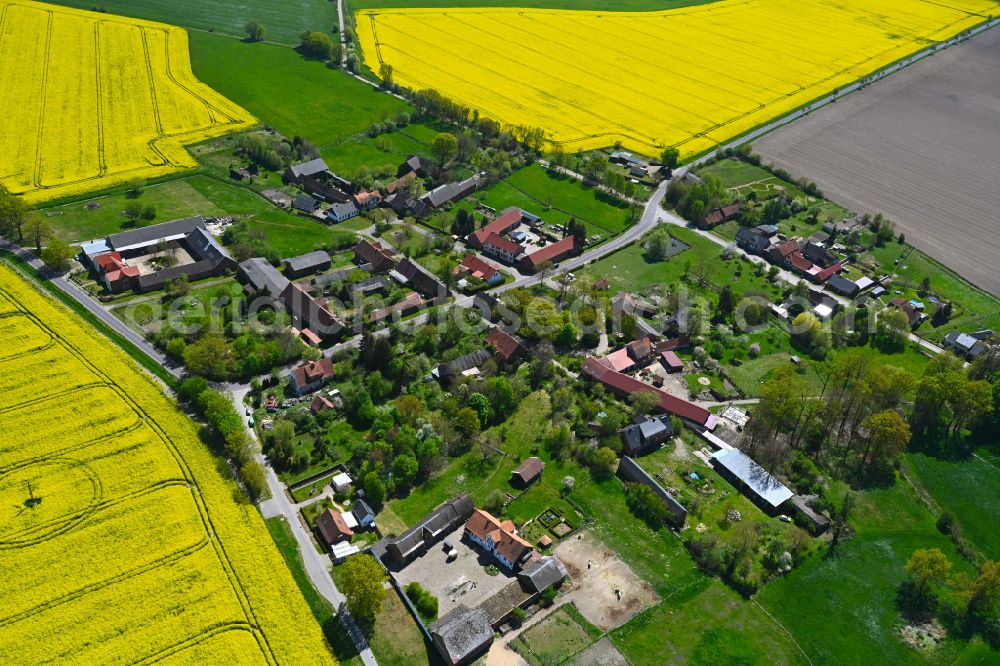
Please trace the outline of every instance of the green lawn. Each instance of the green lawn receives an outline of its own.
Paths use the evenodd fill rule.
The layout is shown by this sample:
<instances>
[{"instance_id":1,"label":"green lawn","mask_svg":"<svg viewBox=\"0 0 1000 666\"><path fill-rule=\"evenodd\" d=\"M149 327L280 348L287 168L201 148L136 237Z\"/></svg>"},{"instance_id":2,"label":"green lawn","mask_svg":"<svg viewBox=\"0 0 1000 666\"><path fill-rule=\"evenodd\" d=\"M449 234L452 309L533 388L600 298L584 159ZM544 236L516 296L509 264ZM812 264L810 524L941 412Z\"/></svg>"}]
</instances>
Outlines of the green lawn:
<instances>
[{"instance_id":1,"label":"green lawn","mask_svg":"<svg viewBox=\"0 0 1000 666\"><path fill-rule=\"evenodd\" d=\"M734 664L759 665L806 664L806 660L779 625L753 604L744 600L718 580L703 577L688 589L639 615L622 627L611 633L614 643L631 664L637 666L669 664L712 665Z\"/></svg>"},{"instance_id":2,"label":"green lawn","mask_svg":"<svg viewBox=\"0 0 1000 666\"><path fill-rule=\"evenodd\" d=\"M313 614L321 626L331 649L341 666L360 666L363 662L345 629L339 621L333 608L314 588L303 565L298 549L298 544L286 520L282 516L265 520L268 530L275 542Z\"/></svg>"},{"instance_id":3,"label":"green lawn","mask_svg":"<svg viewBox=\"0 0 1000 666\"><path fill-rule=\"evenodd\" d=\"M1000 469L977 456L957 461L951 461L916 453L906 456L921 485L931 494L937 504L957 516L966 537L978 547L988 559L1000 560L1000 530L997 525L1000 514Z\"/></svg>"},{"instance_id":4,"label":"green lawn","mask_svg":"<svg viewBox=\"0 0 1000 666\"><path fill-rule=\"evenodd\" d=\"M949 640L932 654L924 655L902 643L898 631L900 618L894 602L898 586L905 577L904 564L917 548L940 548L949 558L957 571L968 571L970 567L957 553L950 541L936 529L934 518L905 482L900 480L891 488L860 493L851 520L857 534L842 544L834 556L817 553L785 577L772 583L757 595L757 600L790 631L815 664L855 664L860 663L899 664L923 662L950 663L964 646Z\"/></svg>"},{"instance_id":5,"label":"green lawn","mask_svg":"<svg viewBox=\"0 0 1000 666\"><path fill-rule=\"evenodd\" d=\"M243 0L236 2L221 0L54 0L54 4L86 9L101 7L105 12L168 23L200 31L209 31L246 38L244 27L249 20L257 20L266 27L265 40L295 45L302 30L328 31L334 28L337 22L336 4L325 0L285 0L281 2L270 0Z\"/></svg>"},{"instance_id":6,"label":"green lawn","mask_svg":"<svg viewBox=\"0 0 1000 666\"><path fill-rule=\"evenodd\" d=\"M365 166L374 169L385 166L390 167L390 173L395 174L397 166L413 154L430 154L429 144L417 138L422 133L417 126L408 126L398 130L372 138L365 135L354 136L324 148L320 153L332 170L352 179L360 167Z\"/></svg>"},{"instance_id":7,"label":"green lawn","mask_svg":"<svg viewBox=\"0 0 1000 666\"><path fill-rule=\"evenodd\" d=\"M554 176L537 163L528 166L510 175L504 182L511 188L535 202L532 211L546 219L546 208L550 208L569 216L574 216L588 225L588 234L598 233L605 236L618 234L633 223L631 210L627 207L619 207L604 200L601 192L567 176ZM498 206L488 203L499 210ZM543 210L537 210L540 204Z\"/></svg>"},{"instance_id":8,"label":"green lawn","mask_svg":"<svg viewBox=\"0 0 1000 666\"><path fill-rule=\"evenodd\" d=\"M141 224L154 224L194 215L213 217L233 215L250 217L256 227L264 231L268 240L282 256L290 256L326 246L331 240L332 230L316 221L290 214L277 208L251 190L201 174L146 186L138 198L132 199L122 193L80 201L40 211L59 237L74 242L100 238L123 230L122 210L130 203L153 206L156 210L156 219ZM87 210L84 205L93 201L100 206L93 210Z\"/></svg>"},{"instance_id":9,"label":"green lawn","mask_svg":"<svg viewBox=\"0 0 1000 666\"><path fill-rule=\"evenodd\" d=\"M198 78L254 114L261 122L274 128L288 137L303 136L319 146L326 146L363 131L374 122L383 120L409 108L404 102L380 92L340 71L328 69L324 64L304 59L292 49L266 44L251 44L204 33L191 33L192 64Z\"/></svg>"}]
</instances>

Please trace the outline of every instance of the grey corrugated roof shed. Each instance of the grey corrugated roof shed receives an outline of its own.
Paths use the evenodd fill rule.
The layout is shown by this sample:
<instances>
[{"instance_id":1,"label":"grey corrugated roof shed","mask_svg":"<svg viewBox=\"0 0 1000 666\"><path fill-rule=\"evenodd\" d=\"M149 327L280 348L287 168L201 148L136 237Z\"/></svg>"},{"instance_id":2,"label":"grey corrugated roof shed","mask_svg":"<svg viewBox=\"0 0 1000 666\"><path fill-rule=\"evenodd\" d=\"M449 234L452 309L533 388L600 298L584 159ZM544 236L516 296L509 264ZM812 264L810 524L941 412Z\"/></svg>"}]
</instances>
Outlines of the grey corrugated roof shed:
<instances>
[{"instance_id":1,"label":"grey corrugated roof shed","mask_svg":"<svg viewBox=\"0 0 1000 666\"><path fill-rule=\"evenodd\" d=\"M285 259L284 262L291 270L297 272L313 270L325 265L329 265L331 261L331 256L325 251L321 250L318 250L301 255Z\"/></svg>"},{"instance_id":2,"label":"grey corrugated roof shed","mask_svg":"<svg viewBox=\"0 0 1000 666\"><path fill-rule=\"evenodd\" d=\"M551 555L528 563L519 574L519 578L535 591L540 593L563 580L569 573L560 559Z\"/></svg>"},{"instance_id":3,"label":"grey corrugated roof shed","mask_svg":"<svg viewBox=\"0 0 1000 666\"><path fill-rule=\"evenodd\" d=\"M242 279L257 291L265 291L275 298L279 297L291 283L288 279L268 263L265 258L255 257L240 263L238 272Z\"/></svg>"},{"instance_id":4,"label":"grey corrugated roof shed","mask_svg":"<svg viewBox=\"0 0 1000 666\"><path fill-rule=\"evenodd\" d=\"M737 478L749 487L752 492L773 507L777 507L793 496L792 492L778 480L749 457L737 449L721 449L712 456L716 461Z\"/></svg>"},{"instance_id":5,"label":"grey corrugated roof shed","mask_svg":"<svg viewBox=\"0 0 1000 666\"><path fill-rule=\"evenodd\" d=\"M439 638L447 652L446 658L452 663L459 663L485 646L493 639L494 633L489 621L488 613L481 607L470 608L460 605L431 625L431 632Z\"/></svg>"},{"instance_id":6,"label":"grey corrugated roof shed","mask_svg":"<svg viewBox=\"0 0 1000 666\"><path fill-rule=\"evenodd\" d=\"M329 171L329 168L321 157L312 160L291 166L289 170L297 177L304 176L310 176Z\"/></svg>"},{"instance_id":7,"label":"grey corrugated roof shed","mask_svg":"<svg viewBox=\"0 0 1000 666\"><path fill-rule=\"evenodd\" d=\"M204 228L204 218L200 216L194 216L109 235L106 240L114 249L119 250L151 243L160 239L186 235L197 228Z\"/></svg>"}]
</instances>

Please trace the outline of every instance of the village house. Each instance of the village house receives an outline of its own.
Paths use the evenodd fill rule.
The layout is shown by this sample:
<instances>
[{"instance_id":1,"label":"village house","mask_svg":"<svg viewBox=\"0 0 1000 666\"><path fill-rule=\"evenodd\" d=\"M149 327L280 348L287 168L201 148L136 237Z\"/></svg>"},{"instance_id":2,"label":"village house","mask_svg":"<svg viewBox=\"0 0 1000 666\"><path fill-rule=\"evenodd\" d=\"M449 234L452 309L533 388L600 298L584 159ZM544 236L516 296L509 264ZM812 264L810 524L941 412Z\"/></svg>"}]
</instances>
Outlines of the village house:
<instances>
[{"instance_id":1,"label":"village house","mask_svg":"<svg viewBox=\"0 0 1000 666\"><path fill-rule=\"evenodd\" d=\"M396 174L397 180L413 174L415 177L424 178L434 169L434 163L430 160L420 156L414 155L409 155L407 159L398 166Z\"/></svg>"},{"instance_id":2,"label":"village house","mask_svg":"<svg viewBox=\"0 0 1000 666\"><path fill-rule=\"evenodd\" d=\"M656 417L642 416L636 416L636 422L624 428L620 432L623 444L623 454L634 457L643 455L661 447L667 441L673 432L673 428L668 415L661 415Z\"/></svg>"},{"instance_id":3,"label":"village house","mask_svg":"<svg viewBox=\"0 0 1000 666\"><path fill-rule=\"evenodd\" d=\"M703 218L698 222L698 226L704 229L710 229L724 222L731 220L738 216L743 207L742 202L736 202L726 206L714 209L703 216Z\"/></svg>"},{"instance_id":4,"label":"village house","mask_svg":"<svg viewBox=\"0 0 1000 666\"><path fill-rule=\"evenodd\" d=\"M353 195L351 201L357 208L357 209L362 211L374 208L381 202L382 196L376 191L362 191Z\"/></svg>"},{"instance_id":5,"label":"village house","mask_svg":"<svg viewBox=\"0 0 1000 666\"><path fill-rule=\"evenodd\" d=\"M353 538L354 533L348 525L341 514L330 509L326 509L319 517L316 522L316 527L326 544L331 547L335 544L345 541L349 541Z\"/></svg>"},{"instance_id":6,"label":"village house","mask_svg":"<svg viewBox=\"0 0 1000 666\"><path fill-rule=\"evenodd\" d=\"M327 383L333 376L333 361L329 358L323 358L319 360L304 362L289 373L290 387L298 396L317 390Z\"/></svg>"},{"instance_id":7,"label":"village house","mask_svg":"<svg viewBox=\"0 0 1000 666\"><path fill-rule=\"evenodd\" d=\"M826 283L827 288L836 293L849 298L854 298L861 290L858 285L854 282L845 278L840 275L832 275Z\"/></svg>"},{"instance_id":8,"label":"village house","mask_svg":"<svg viewBox=\"0 0 1000 666\"><path fill-rule=\"evenodd\" d=\"M374 310L368 314L368 322L375 323L391 317L404 317L415 312L426 305L427 301L420 296L420 294L411 291L401 300L387 307Z\"/></svg>"},{"instance_id":9,"label":"village house","mask_svg":"<svg viewBox=\"0 0 1000 666\"><path fill-rule=\"evenodd\" d=\"M660 409L667 413L675 415L696 425L702 426L710 430L716 426L716 417L708 410L656 388L639 380L614 370L599 359L589 356L583 364L581 373L584 377L601 383L617 396L625 398L639 391L653 392L658 396Z\"/></svg>"},{"instance_id":10,"label":"village house","mask_svg":"<svg viewBox=\"0 0 1000 666\"><path fill-rule=\"evenodd\" d=\"M966 333L954 331L947 334L943 341L943 346L952 351L958 356L970 362L974 360L987 350L987 343L993 336L993 332L989 330L985 330L973 333Z\"/></svg>"},{"instance_id":11,"label":"village house","mask_svg":"<svg viewBox=\"0 0 1000 666\"><path fill-rule=\"evenodd\" d=\"M435 275L415 261L409 258L405 258L390 272L390 276L402 285L410 287L437 305L448 298L448 289Z\"/></svg>"},{"instance_id":12,"label":"village house","mask_svg":"<svg viewBox=\"0 0 1000 666\"><path fill-rule=\"evenodd\" d=\"M486 344L490 346L494 349L494 356L500 366L507 366L516 362L527 354L527 350L523 346L517 339L499 327L494 327L487 335L485 339Z\"/></svg>"},{"instance_id":13,"label":"village house","mask_svg":"<svg viewBox=\"0 0 1000 666\"><path fill-rule=\"evenodd\" d=\"M290 285L290 281L276 269L264 258L257 257L246 260L238 265L237 277L244 286L244 291L251 297L266 296L276 301L280 300L283 294Z\"/></svg>"},{"instance_id":14,"label":"village house","mask_svg":"<svg viewBox=\"0 0 1000 666\"><path fill-rule=\"evenodd\" d=\"M414 212L418 218L425 216L437 210L450 203L458 201L475 192L483 182L477 174L465 180L444 184L429 192L419 199L424 207Z\"/></svg>"},{"instance_id":15,"label":"village house","mask_svg":"<svg viewBox=\"0 0 1000 666\"><path fill-rule=\"evenodd\" d=\"M537 250L521 258L520 265L521 270L528 273L534 273L546 265L553 265L574 254L579 250L574 236L568 236Z\"/></svg>"},{"instance_id":16,"label":"village house","mask_svg":"<svg viewBox=\"0 0 1000 666\"><path fill-rule=\"evenodd\" d=\"M507 209L497 218L471 234L467 238L467 242L474 247L479 249L483 249L486 241L492 233L499 236L503 236L521 224L524 214L519 208L513 207Z\"/></svg>"},{"instance_id":17,"label":"village house","mask_svg":"<svg viewBox=\"0 0 1000 666\"><path fill-rule=\"evenodd\" d=\"M899 310L905 314L911 329L918 327L927 317L925 313L915 305L913 301L902 298L889 300L887 306Z\"/></svg>"},{"instance_id":18,"label":"village house","mask_svg":"<svg viewBox=\"0 0 1000 666\"><path fill-rule=\"evenodd\" d=\"M490 233L483 242L483 251L487 254L507 263L512 265L523 254L524 250L523 246L511 240L496 233Z\"/></svg>"},{"instance_id":19,"label":"village house","mask_svg":"<svg viewBox=\"0 0 1000 666\"><path fill-rule=\"evenodd\" d=\"M345 202L333 202L325 211L325 215L326 219L335 223L343 222L358 215L360 211L356 205L351 201Z\"/></svg>"},{"instance_id":20,"label":"village house","mask_svg":"<svg viewBox=\"0 0 1000 666\"><path fill-rule=\"evenodd\" d=\"M760 225L753 228L742 227L738 230L736 238L737 246L751 254L758 255L763 255L771 245L775 242L778 231L777 227L773 225Z\"/></svg>"},{"instance_id":21,"label":"village house","mask_svg":"<svg viewBox=\"0 0 1000 666\"><path fill-rule=\"evenodd\" d=\"M329 310L325 299L317 299L310 295L303 287L296 283L291 283L282 295L282 301L287 311L291 314L293 324L301 330L310 329L322 338L333 336L342 332L346 327L345 322Z\"/></svg>"},{"instance_id":22,"label":"village house","mask_svg":"<svg viewBox=\"0 0 1000 666\"><path fill-rule=\"evenodd\" d=\"M194 216L113 234L106 237L81 244L81 262L96 273L99 281L112 293L133 290L143 293L164 288L167 282L184 276L191 281L219 275L236 268L236 263L228 251L207 231L204 217Z\"/></svg>"},{"instance_id":23,"label":"village house","mask_svg":"<svg viewBox=\"0 0 1000 666\"><path fill-rule=\"evenodd\" d=\"M508 520L500 521L487 511L476 508L465 525L465 536L488 552L501 564L507 569L512 571L519 570L526 561L533 551L533 546L516 534L516 530L512 521Z\"/></svg>"},{"instance_id":24,"label":"village house","mask_svg":"<svg viewBox=\"0 0 1000 666\"><path fill-rule=\"evenodd\" d=\"M457 278L472 278L490 284L494 284L503 280L503 275L498 267L482 259L476 255L470 253L465 255L461 261L453 270L453 275Z\"/></svg>"},{"instance_id":25,"label":"village house","mask_svg":"<svg viewBox=\"0 0 1000 666\"><path fill-rule=\"evenodd\" d=\"M289 166L285 171L283 175L285 182L297 185L303 188L307 193L332 203L344 203L350 200L349 193L352 189L352 184L347 180L333 173L321 158L316 158L305 162Z\"/></svg>"},{"instance_id":26,"label":"village house","mask_svg":"<svg viewBox=\"0 0 1000 666\"><path fill-rule=\"evenodd\" d=\"M383 545L385 555L382 560L388 566L403 567L440 540L445 535L451 532L468 520L476 508L472 500L466 493L444 503L417 523L397 537L386 539Z\"/></svg>"},{"instance_id":27,"label":"village house","mask_svg":"<svg viewBox=\"0 0 1000 666\"><path fill-rule=\"evenodd\" d=\"M364 238L360 238L354 249L355 256L354 259L355 264L364 265L370 265L372 273L382 273L393 269L396 265L396 260L392 252L379 241L372 242Z\"/></svg>"},{"instance_id":28,"label":"village house","mask_svg":"<svg viewBox=\"0 0 1000 666\"><path fill-rule=\"evenodd\" d=\"M360 528L365 529L374 525L375 521L375 513L364 499L359 499L354 502L350 512Z\"/></svg>"}]
</instances>

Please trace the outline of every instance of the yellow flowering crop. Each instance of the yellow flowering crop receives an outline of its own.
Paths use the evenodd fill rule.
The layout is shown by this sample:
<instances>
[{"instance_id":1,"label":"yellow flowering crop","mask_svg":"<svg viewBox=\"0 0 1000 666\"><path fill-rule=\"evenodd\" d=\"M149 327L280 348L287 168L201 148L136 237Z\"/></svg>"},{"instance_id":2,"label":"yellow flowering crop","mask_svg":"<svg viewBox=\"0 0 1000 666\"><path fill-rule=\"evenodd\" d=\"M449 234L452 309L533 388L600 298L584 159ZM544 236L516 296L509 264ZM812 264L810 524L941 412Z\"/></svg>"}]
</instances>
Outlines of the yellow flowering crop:
<instances>
[{"instance_id":1,"label":"yellow flowering crop","mask_svg":"<svg viewBox=\"0 0 1000 666\"><path fill-rule=\"evenodd\" d=\"M240 492L232 481L223 478L192 423L126 355L0 262L0 449L0 664L55 662L77 664L134 663L138 662L255 664L331 662L320 631L252 504L236 502Z\"/></svg>"},{"instance_id":2,"label":"yellow flowering crop","mask_svg":"<svg viewBox=\"0 0 1000 666\"><path fill-rule=\"evenodd\" d=\"M186 32L180 28L151 22L54 6L27 0L0 0L0 183L10 191L24 194L29 201L40 201L89 191L138 177L151 177L197 165L183 146L256 123L251 115L197 80L191 71Z\"/></svg>"},{"instance_id":3,"label":"yellow flowering crop","mask_svg":"<svg viewBox=\"0 0 1000 666\"><path fill-rule=\"evenodd\" d=\"M507 124L539 126L568 151L608 146L620 141L626 148L657 156L664 146L677 146L684 156L699 153L865 76L936 41L943 40L984 21L1000 7L994 0L957 0L941 3L913 0L724 0L691 8L642 13L500 8L464 9L363 9L356 14L358 38L367 64L377 73L382 62L392 65L394 81L414 89L432 88L483 115Z\"/></svg>"}]
</instances>

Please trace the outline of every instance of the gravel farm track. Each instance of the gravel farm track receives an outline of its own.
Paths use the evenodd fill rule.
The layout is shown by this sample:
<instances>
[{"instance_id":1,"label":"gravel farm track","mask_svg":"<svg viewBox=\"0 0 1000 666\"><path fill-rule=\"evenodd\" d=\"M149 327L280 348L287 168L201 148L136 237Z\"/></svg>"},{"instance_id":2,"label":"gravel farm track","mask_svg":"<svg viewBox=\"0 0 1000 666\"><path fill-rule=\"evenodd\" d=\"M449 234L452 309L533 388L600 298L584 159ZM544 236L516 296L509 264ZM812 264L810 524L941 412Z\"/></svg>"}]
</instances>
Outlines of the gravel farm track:
<instances>
[{"instance_id":1,"label":"gravel farm track","mask_svg":"<svg viewBox=\"0 0 1000 666\"><path fill-rule=\"evenodd\" d=\"M1000 271L996 270L1000 249L1000 158L1000 28L995 28L950 48L753 142L756 151L782 168L815 181L829 198L854 211L885 214L912 244L980 287L1000 296Z\"/></svg>"}]
</instances>

